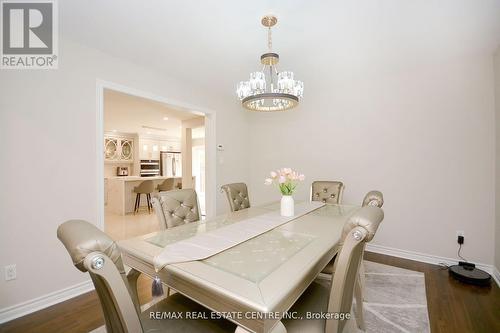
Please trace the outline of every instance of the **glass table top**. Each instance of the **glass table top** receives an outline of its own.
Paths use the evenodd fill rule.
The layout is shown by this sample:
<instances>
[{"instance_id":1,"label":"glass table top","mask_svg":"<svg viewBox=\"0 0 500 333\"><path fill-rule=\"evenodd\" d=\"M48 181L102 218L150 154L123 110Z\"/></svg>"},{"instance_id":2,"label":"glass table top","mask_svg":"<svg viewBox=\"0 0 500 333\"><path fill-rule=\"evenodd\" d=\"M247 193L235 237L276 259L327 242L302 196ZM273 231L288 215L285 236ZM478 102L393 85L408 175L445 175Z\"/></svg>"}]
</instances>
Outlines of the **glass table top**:
<instances>
[{"instance_id":1,"label":"glass table top","mask_svg":"<svg viewBox=\"0 0 500 333\"><path fill-rule=\"evenodd\" d=\"M226 221L218 221L214 223L212 222L200 222L190 223L178 226L174 228L159 232L150 238L144 240L152 244L163 248L168 245L197 235L203 233L207 231L214 230L223 226L231 224L230 222Z\"/></svg>"},{"instance_id":2,"label":"glass table top","mask_svg":"<svg viewBox=\"0 0 500 333\"><path fill-rule=\"evenodd\" d=\"M204 233L229 225L239 222L241 219L232 218L230 214L227 216L218 217L212 220L189 223L158 232L152 237L145 239L145 241L162 248L170 244Z\"/></svg>"},{"instance_id":3,"label":"glass table top","mask_svg":"<svg viewBox=\"0 0 500 333\"><path fill-rule=\"evenodd\" d=\"M328 204L316 210L315 210L308 214L311 215L321 216L328 217L333 217L348 216L350 215L360 208L359 206L351 205L336 205Z\"/></svg>"},{"instance_id":4,"label":"glass table top","mask_svg":"<svg viewBox=\"0 0 500 333\"><path fill-rule=\"evenodd\" d=\"M316 237L311 235L285 230L278 227L208 258L199 262L238 276L255 283L259 282L312 242ZM196 222L183 225L159 232L144 241L163 248L170 244L241 221L241 217L236 219L232 214L221 216L209 221ZM326 205L309 213L313 215L328 217L348 216L358 209L358 206L340 205ZM257 208L249 208L259 211L255 216L269 212L270 204Z\"/></svg>"},{"instance_id":5,"label":"glass table top","mask_svg":"<svg viewBox=\"0 0 500 333\"><path fill-rule=\"evenodd\" d=\"M236 275L248 280L256 283L260 281L298 252L309 244L316 237L312 236L278 229L274 229L263 234L206 259L201 262Z\"/></svg>"}]
</instances>

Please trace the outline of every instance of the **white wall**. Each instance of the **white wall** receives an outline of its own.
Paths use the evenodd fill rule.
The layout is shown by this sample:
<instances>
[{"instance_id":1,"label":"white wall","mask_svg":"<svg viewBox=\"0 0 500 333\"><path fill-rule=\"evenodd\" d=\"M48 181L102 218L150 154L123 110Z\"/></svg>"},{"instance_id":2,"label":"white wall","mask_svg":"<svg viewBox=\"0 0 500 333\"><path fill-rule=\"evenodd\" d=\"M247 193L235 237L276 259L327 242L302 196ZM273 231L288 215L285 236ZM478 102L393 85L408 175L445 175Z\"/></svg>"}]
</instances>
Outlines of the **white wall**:
<instances>
[{"instance_id":1,"label":"white wall","mask_svg":"<svg viewBox=\"0 0 500 333\"><path fill-rule=\"evenodd\" d=\"M107 178L112 177L116 177L117 175L117 167L127 167L129 168L128 173L129 171L129 175L135 175L134 164L128 163L117 163L114 162L110 163L105 163L104 166L104 177Z\"/></svg>"},{"instance_id":2,"label":"white wall","mask_svg":"<svg viewBox=\"0 0 500 333\"><path fill-rule=\"evenodd\" d=\"M450 53L444 45L442 51L433 49L431 54L412 55L401 52L401 57L360 57L354 48L352 56L335 57L323 50L322 58L330 61L312 65L310 72L301 72L305 85L305 97L301 106L286 113L252 114L251 120L252 146L251 192L253 201L265 201L278 198L277 191L262 184L270 169L288 166L305 173L307 179L296 195L300 200L308 197L310 181L315 180L342 180L345 184L344 203L360 203L367 190L378 189L384 193L386 217L373 244L455 259L457 250L456 230L465 230L465 245L462 253L467 259L488 264L493 264L495 202L494 197L495 138L492 55L482 53Z\"/></svg>"},{"instance_id":3,"label":"white wall","mask_svg":"<svg viewBox=\"0 0 500 333\"><path fill-rule=\"evenodd\" d=\"M495 235L495 261L494 263L497 271L500 272L500 48L498 48L495 57L494 61L495 71L495 92L496 136L496 205L496 212Z\"/></svg>"},{"instance_id":4,"label":"white wall","mask_svg":"<svg viewBox=\"0 0 500 333\"><path fill-rule=\"evenodd\" d=\"M194 139L193 137L192 141L192 145L193 147L197 146L201 146L205 145L205 139L203 138L198 138Z\"/></svg>"},{"instance_id":5,"label":"white wall","mask_svg":"<svg viewBox=\"0 0 500 333\"><path fill-rule=\"evenodd\" d=\"M0 278L0 309L50 293L76 284L88 279L88 275L83 274L74 268L66 251L56 237L57 226L65 220L79 218L95 222L98 218L96 142L96 82L97 78L217 111L216 128L217 141L225 143L224 163L217 167L217 185L238 179L247 180L246 157L239 147L247 145L247 135L246 114L240 109L236 109L209 95L205 90L194 85L176 81L159 72L154 72L63 39L60 43L60 69L48 71L0 71L0 134L2 199L0 205L0 264L3 278L3 265L17 264L17 279L7 282ZM218 193L217 206L220 212L226 208L225 198ZM241 139L236 143L231 139L237 135Z\"/></svg>"}]
</instances>

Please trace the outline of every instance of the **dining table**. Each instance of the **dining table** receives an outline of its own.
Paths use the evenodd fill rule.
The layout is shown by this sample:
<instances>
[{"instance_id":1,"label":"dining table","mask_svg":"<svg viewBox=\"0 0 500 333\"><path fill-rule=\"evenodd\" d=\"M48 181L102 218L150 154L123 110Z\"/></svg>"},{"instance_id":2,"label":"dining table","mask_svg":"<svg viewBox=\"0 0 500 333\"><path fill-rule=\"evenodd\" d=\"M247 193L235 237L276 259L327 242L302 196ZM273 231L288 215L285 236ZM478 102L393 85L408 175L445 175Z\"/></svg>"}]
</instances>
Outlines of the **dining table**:
<instances>
[{"instance_id":1,"label":"dining table","mask_svg":"<svg viewBox=\"0 0 500 333\"><path fill-rule=\"evenodd\" d=\"M348 218L361 207L351 205L325 204L272 229L202 260L195 260L168 264L156 272L154 259L161 254L165 247L232 225L275 211L279 215L280 202L273 202L233 212L223 214L201 221L186 224L118 242L125 265L152 277L158 276L164 284L238 325L238 330L266 333L285 330L280 320L287 317L287 312L301 295L336 254L343 227Z\"/></svg>"}]
</instances>

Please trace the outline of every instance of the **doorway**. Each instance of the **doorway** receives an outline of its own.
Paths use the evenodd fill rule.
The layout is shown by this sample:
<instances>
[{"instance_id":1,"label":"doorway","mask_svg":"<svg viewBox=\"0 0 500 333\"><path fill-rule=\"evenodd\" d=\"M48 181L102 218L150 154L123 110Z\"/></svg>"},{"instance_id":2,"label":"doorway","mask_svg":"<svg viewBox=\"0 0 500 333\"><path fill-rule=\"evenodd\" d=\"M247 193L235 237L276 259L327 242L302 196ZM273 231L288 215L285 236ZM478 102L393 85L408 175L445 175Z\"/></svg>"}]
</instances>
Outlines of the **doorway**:
<instances>
[{"instance_id":1,"label":"doorway","mask_svg":"<svg viewBox=\"0 0 500 333\"><path fill-rule=\"evenodd\" d=\"M214 130L215 115L212 111L177 102L107 82L99 82L97 91L98 99L98 154L99 195L101 212L99 226L116 239L126 239L158 230L158 221L153 211L148 209L147 195L140 195L140 204L136 205L137 193L133 192L144 180L153 180L155 191L166 178L175 178L177 187L193 188L197 191L201 213L205 216L215 214L215 150L208 149L215 146ZM160 168L161 160L172 162ZM187 141L181 135L190 135Z\"/></svg>"}]
</instances>

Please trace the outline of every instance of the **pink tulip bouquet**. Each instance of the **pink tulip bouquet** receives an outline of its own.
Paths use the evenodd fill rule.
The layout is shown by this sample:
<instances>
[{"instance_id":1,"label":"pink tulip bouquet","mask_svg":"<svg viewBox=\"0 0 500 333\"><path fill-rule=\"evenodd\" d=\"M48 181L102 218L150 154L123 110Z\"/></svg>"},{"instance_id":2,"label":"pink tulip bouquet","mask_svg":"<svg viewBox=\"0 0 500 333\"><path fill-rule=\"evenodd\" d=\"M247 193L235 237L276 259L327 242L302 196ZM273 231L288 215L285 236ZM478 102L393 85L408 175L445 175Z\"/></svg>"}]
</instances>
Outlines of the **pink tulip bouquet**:
<instances>
[{"instance_id":1,"label":"pink tulip bouquet","mask_svg":"<svg viewBox=\"0 0 500 333\"><path fill-rule=\"evenodd\" d=\"M265 178L265 184L268 185L276 184L279 188L282 194L282 195L291 196L294 192L299 181L303 181L305 178L304 174L300 174L296 171L294 171L290 168L282 168L278 170L270 172L270 178Z\"/></svg>"}]
</instances>

